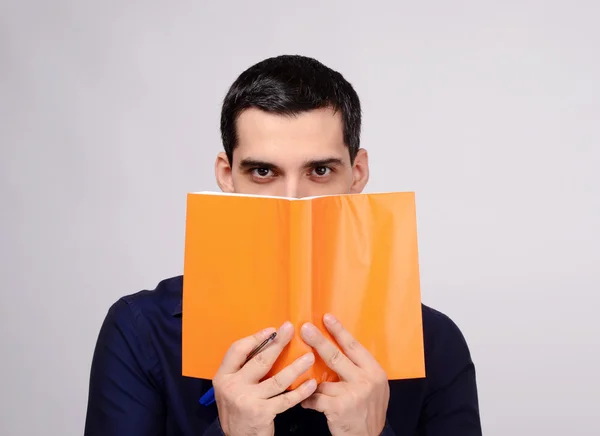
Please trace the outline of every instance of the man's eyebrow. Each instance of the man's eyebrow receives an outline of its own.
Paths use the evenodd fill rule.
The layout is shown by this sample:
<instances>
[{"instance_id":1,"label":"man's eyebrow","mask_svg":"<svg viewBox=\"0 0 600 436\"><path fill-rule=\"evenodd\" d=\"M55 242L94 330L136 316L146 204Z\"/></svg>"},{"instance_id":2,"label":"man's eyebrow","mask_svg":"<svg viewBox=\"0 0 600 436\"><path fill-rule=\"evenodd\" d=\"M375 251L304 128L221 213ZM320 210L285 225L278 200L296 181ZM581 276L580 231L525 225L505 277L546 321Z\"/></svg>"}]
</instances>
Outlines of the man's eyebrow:
<instances>
[{"instance_id":1,"label":"man's eyebrow","mask_svg":"<svg viewBox=\"0 0 600 436\"><path fill-rule=\"evenodd\" d=\"M305 168L311 168L325 166L343 166L344 164L343 160L339 158L331 157L330 158L318 159L306 161L304 165Z\"/></svg>"},{"instance_id":2,"label":"man's eyebrow","mask_svg":"<svg viewBox=\"0 0 600 436\"><path fill-rule=\"evenodd\" d=\"M265 169L277 170L279 169L278 165L264 160L249 158L247 158L240 161L239 165L239 169L267 168ZM305 169L318 167L325 166L343 166L344 164L343 160L339 158L335 157L329 157L320 159L308 160L304 162L303 167Z\"/></svg>"},{"instance_id":3,"label":"man's eyebrow","mask_svg":"<svg viewBox=\"0 0 600 436\"><path fill-rule=\"evenodd\" d=\"M257 167L263 168L274 169L278 166L270 162L254 159L249 158L247 159L240 160L239 167L243 169L252 168L259 168Z\"/></svg>"}]
</instances>

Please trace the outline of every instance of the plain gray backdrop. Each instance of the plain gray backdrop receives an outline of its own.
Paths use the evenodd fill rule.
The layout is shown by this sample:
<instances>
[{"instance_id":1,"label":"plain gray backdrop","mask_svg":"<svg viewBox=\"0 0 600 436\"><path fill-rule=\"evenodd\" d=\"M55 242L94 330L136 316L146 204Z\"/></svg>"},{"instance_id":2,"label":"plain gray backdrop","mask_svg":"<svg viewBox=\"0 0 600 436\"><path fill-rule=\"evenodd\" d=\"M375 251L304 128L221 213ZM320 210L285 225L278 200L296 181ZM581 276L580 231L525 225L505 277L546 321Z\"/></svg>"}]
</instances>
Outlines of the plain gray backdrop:
<instances>
[{"instance_id":1,"label":"plain gray backdrop","mask_svg":"<svg viewBox=\"0 0 600 436\"><path fill-rule=\"evenodd\" d=\"M98 331L108 308L121 296L155 286L159 280L182 273L186 192L216 189L212 162L221 145L218 127L220 105L229 85L243 69L265 58L283 53L313 56L345 75L361 96L364 112L363 146L371 152L372 178L367 191L413 190L417 194L423 302L449 315L465 333L477 368L482 421L485 435L599 435L600 347L598 319L600 190L600 2L594 1L350 1L254 2L160 1L5 0L0 2L1 357L1 435L82 435L86 407L90 364Z\"/></svg>"}]
</instances>

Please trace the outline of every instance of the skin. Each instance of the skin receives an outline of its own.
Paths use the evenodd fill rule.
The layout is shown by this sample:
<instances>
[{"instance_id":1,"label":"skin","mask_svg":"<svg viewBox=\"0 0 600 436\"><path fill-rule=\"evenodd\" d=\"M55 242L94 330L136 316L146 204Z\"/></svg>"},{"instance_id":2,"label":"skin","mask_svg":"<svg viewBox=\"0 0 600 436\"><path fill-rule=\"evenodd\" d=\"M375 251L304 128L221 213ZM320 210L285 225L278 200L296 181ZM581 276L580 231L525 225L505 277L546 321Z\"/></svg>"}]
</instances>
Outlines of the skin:
<instances>
[{"instance_id":1,"label":"skin","mask_svg":"<svg viewBox=\"0 0 600 436\"><path fill-rule=\"evenodd\" d=\"M273 436L275 416L298 404L325 413L331 435L379 435L384 429L389 398L389 386L385 372L368 351L358 343L333 315L324 316L324 324L338 345L330 341L311 323L304 324L300 331L301 338L339 375L340 381L317 384L315 380L309 380L294 390L287 391L288 387L313 365L315 357L312 352L300 358L271 378L263 379L294 334L294 327L288 321L279 328L277 337L267 348L244 365L247 354L275 330L269 328L238 341L230 347L213 381L220 422L224 433L229 436ZM319 195L361 193L369 179L368 156L366 150L360 149L352 164L348 149L343 140L343 126L340 114L326 108L289 116L270 114L258 109L246 109L237 119L238 141L231 164L224 153L218 154L215 165L215 172L218 185L223 192L278 196L298 198Z\"/></svg>"},{"instance_id":2,"label":"skin","mask_svg":"<svg viewBox=\"0 0 600 436\"><path fill-rule=\"evenodd\" d=\"M343 140L342 121L339 113L335 113L329 109L323 109L302 113L295 116L284 116L271 114L252 108L242 112L237 121L238 145L233 154L233 161L230 166L226 154L221 152L216 159L215 170L217 183L224 192L280 196L295 198L320 195L356 193L362 192L369 178L368 157L366 150L361 149L351 166L349 152Z\"/></svg>"}]
</instances>

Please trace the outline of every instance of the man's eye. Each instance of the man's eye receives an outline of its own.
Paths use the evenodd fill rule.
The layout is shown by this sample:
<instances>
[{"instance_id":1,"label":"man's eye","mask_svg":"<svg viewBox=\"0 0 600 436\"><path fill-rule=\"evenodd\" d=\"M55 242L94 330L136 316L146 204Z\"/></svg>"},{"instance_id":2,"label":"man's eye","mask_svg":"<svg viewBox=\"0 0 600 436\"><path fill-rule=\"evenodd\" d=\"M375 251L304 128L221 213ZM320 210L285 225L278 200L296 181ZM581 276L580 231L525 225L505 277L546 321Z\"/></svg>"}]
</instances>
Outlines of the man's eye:
<instances>
[{"instance_id":1,"label":"man's eye","mask_svg":"<svg viewBox=\"0 0 600 436\"><path fill-rule=\"evenodd\" d=\"M261 177L267 177L270 175L271 171L269 168L255 168L253 171L256 176Z\"/></svg>"},{"instance_id":2,"label":"man's eye","mask_svg":"<svg viewBox=\"0 0 600 436\"><path fill-rule=\"evenodd\" d=\"M315 167L313 171L315 175L319 177L323 177L327 175L331 172L331 168L322 166L324 167Z\"/></svg>"}]
</instances>

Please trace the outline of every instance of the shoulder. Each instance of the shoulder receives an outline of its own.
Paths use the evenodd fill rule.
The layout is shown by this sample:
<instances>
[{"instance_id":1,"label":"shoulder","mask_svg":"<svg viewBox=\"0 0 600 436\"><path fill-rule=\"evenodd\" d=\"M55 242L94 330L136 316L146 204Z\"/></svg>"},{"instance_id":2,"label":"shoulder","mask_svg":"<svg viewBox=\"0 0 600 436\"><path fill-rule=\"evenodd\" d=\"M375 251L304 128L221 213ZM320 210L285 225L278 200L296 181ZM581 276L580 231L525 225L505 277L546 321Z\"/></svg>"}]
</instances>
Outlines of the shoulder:
<instances>
[{"instance_id":1,"label":"shoulder","mask_svg":"<svg viewBox=\"0 0 600 436\"><path fill-rule=\"evenodd\" d=\"M473 365L469 348L466 339L459 327L449 316L426 305L422 305L423 328L424 338L425 358L427 377L442 382L439 378L443 379L450 378Z\"/></svg>"},{"instance_id":2,"label":"shoulder","mask_svg":"<svg viewBox=\"0 0 600 436\"><path fill-rule=\"evenodd\" d=\"M426 305L422 304L422 309L423 327L425 338L435 345L441 341L445 342L450 341L454 345L466 345L465 339L457 324L447 315Z\"/></svg>"},{"instance_id":3,"label":"shoulder","mask_svg":"<svg viewBox=\"0 0 600 436\"><path fill-rule=\"evenodd\" d=\"M111 349L121 356L130 353L142 353L146 359L151 359L154 354L155 341L152 340L152 333L158 330L162 331L168 326L176 324L176 314L181 312L182 285L183 281L182 276L161 280L154 289L146 289L122 297L112 304L108 310L99 333L96 352L101 354L103 349Z\"/></svg>"},{"instance_id":4,"label":"shoulder","mask_svg":"<svg viewBox=\"0 0 600 436\"><path fill-rule=\"evenodd\" d=\"M161 319L170 318L181 313L181 303L183 284L183 280L182 276L175 276L159 282L154 289L144 289L121 297L110 306L104 322L105 326L112 325L116 327L124 333L131 332L139 332L140 329L147 329L149 324L159 323Z\"/></svg>"},{"instance_id":5,"label":"shoulder","mask_svg":"<svg viewBox=\"0 0 600 436\"><path fill-rule=\"evenodd\" d=\"M163 316L167 315L172 316L180 313L183 284L183 280L182 276L170 277L159 282L154 289L144 289L131 294L125 295L120 298L111 306L110 311L121 316L126 312L131 312L134 317L145 316Z\"/></svg>"}]
</instances>

